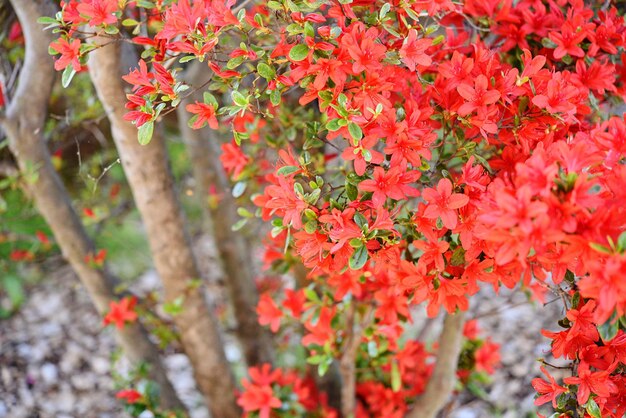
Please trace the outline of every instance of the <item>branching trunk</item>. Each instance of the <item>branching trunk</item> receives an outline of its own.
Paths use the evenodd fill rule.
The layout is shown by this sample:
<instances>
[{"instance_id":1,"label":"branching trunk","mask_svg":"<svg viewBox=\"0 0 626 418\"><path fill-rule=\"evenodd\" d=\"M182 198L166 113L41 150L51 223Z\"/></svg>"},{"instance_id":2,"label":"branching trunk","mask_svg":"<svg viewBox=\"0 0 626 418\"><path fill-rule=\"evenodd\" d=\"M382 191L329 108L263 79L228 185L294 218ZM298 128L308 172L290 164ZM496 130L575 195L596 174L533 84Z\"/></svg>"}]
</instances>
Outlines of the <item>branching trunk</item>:
<instances>
[{"instance_id":1,"label":"branching trunk","mask_svg":"<svg viewBox=\"0 0 626 418\"><path fill-rule=\"evenodd\" d=\"M19 168L24 173L35 168L38 176L34 182L26 184L27 192L50 227L65 258L70 264L87 290L92 301L101 315L109 309L109 302L116 299L114 292L117 282L105 269L99 270L91 267L84 261L87 255L94 252L94 246L72 206L69 195L52 165L49 152L43 137L43 128L48 111L47 107L55 77L53 62L47 51L47 47L51 40L36 21L37 16L53 16L56 10L48 0L13 0L13 6L22 26L26 41L26 56L16 93L1 124L9 140L9 146L17 161ZM126 325L123 330L117 332L117 338L127 357L134 363L146 362L151 365L151 376L160 386L162 407L169 409L182 409L182 405L167 377L156 347L150 341L146 331L139 323Z\"/></svg>"},{"instance_id":2,"label":"branching trunk","mask_svg":"<svg viewBox=\"0 0 626 418\"><path fill-rule=\"evenodd\" d=\"M459 312L452 315L448 314L446 315L440 337L436 363L433 373L427 384L424 394L419 397L414 408L407 416L407 418L435 418L437 414L445 405L454 388L456 380L456 371L463 341L464 312Z\"/></svg>"},{"instance_id":3,"label":"branching trunk","mask_svg":"<svg viewBox=\"0 0 626 418\"><path fill-rule=\"evenodd\" d=\"M191 114L184 109L186 105L195 101L202 101L202 94L200 92L182 101L177 110L180 129L189 154L199 195L210 218L216 245L218 249L223 268L237 323L237 336L242 346L247 363L251 365L273 361L271 340L263 328L259 325L255 312L258 296L254 279L253 264L250 248L240 233L233 232L231 228L237 221L237 205L230 192L228 181L219 160L219 137L209 127L199 130L191 129L188 125ZM201 86L209 79L210 73L206 66L198 62L190 67L186 76L187 82L194 86ZM212 186L220 197L219 204L209 205L208 193Z\"/></svg>"},{"instance_id":4,"label":"branching trunk","mask_svg":"<svg viewBox=\"0 0 626 418\"><path fill-rule=\"evenodd\" d=\"M144 223L156 268L163 282L166 301L170 302L180 297L184 298L183 311L174 317L184 349L192 364L196 381L208 401L212 416L222 418L240 417L240 412L235 401L235 383L225 355L216 320L203 294L203 287L194 286L194 281L200 277L189 239L185 231L185 224L175 191L163 139L157 132L148 146L138 144L136 127L123 120L125 93L120 74L120 44L109 44L92 52L89 63L90 73L100 99L110 120L113 137L137 206Z\"/></svg>"}]
</instances>

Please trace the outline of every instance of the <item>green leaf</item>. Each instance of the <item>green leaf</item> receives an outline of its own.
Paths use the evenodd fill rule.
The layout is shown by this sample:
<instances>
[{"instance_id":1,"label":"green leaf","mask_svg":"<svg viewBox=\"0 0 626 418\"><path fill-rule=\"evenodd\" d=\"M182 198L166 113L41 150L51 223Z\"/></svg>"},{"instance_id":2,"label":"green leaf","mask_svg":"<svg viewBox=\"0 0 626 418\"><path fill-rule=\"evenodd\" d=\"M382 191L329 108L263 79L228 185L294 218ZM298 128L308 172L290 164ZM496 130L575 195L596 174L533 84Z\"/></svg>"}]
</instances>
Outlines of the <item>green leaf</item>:
<instances>
[{"instance_id":1,"label":"green leaf","mask_svg":"<svg viewBox=\"0 0 626 418\"><path fill-rule=\"evenodd\" d=\"M623 231L618 238L617 243L617 250L621 253L625 251L626 249L626 231Z\"/></svg>"},{"instance_id":2,"label":"green leaf","mask_svg":"<svg viewBox=\"0 0 626 418\"><path fill-rule=\"evenodd\" d=\"M362 229L363 227L368 225L367 220L364 215L359 212L356 212L354 216L354 220L357 225Z\"/></svg>"},{"instance_id":3,"label":"green leaf","mask_svg":"<svg viewBox=\"0 0 626 418\"><path fill-rule=\"evenodd\" d=\"M363 246L364 244L362 240L358 238L353 238L349 241L349 245L354 248L359 248Z\"/></svg>"},{"instance_id":4,"label":"green leaf","mask_svg":"<svg viewBox=\"0 0 626 418\"><path fill-rule=\"evenodd\" d=\"M390 10L391 6L389 3L385 3L381 8L379 12L379 18L380 20L384 19L387 14Z\"/></svg>"},{"instance_id":5,"label":"green leaf","mask_svg":"<svg viewBox=\"0 0 626 418\"><path fill-rule=\"evenodd\" d=\"M295 172L299 170L300 168L296 166L282 166L277 172L277 174L282 176L286 176Z\"/></svg>"},{"instance_id":6,"label":"green leaf","mask_svg":"<svg viewBox=\"0 0 626 418\"><path fill-rule=\"evenodd\" d=\"M391 383L392 389L394 392L398 392L401 388L401 376L399 368L397 361L392 361L391 374Z\"/></svg>"},{"instance_id":7,"label":"green leaf","mask_svg":"<svg viewBox=\"0 0 626 418\"><path fill-rule=\"evenodd\" d=\"M304 224L304 228L307 233L312 234L317 230L317 226L318 226L316 221L312 220L313 221L309 221Z\"/></svg>"},{"instance_id":8,"label":"green leaf","mask_svg":"<svg viewBox=\"0 0 626 418\"><path fill-rule=\"evenodd\" d=\"M307 363L311 364L316 365L320 364L325 358L325 356L321 355L314 355L307 358Z\"/></svg>"},{"instance_id":9,"label":"green leaf","mask_svg":"<svg viewBox=\"0 0 626 418\"><path fill-rule=\"evenodd\" d=\"M215 108L216 109L219 107L217 99L210 93L208 92L204 92L203 95L203 100L205 104L213 105Z\"/></svg>"},{"instance_id":10,"label":"green leaf","mask_svg":"<svg viewBox=\"0 0 626 418\"><path fill-rule=\"evenodd\" d=\"M591 242L589 244L591 248L599 252L607 254L611 254L611 249L601 244Z\"/></svg>"},{"instance_id":11,"label":"green leaf","mask_svg":"<svg viewBox=\"0 0 626 418\"><path fill-rule=\"evenodd\" d=\"M356 200L358 197L358 190L356 186L350 183L346 182L345 186L346 188L346 194L348 198L352 201Z\"/></svg>"},{"instance_id":12,"label":"green leaf","mask_svg":"<svg viewBox=\"0 0 626 418\"><path fill-rule=\"evenodd\" d=\"M299 183L294 183L294 192L300 197L304 196L304 191L303 186Z\"/></svg>"},{"instance_id":13,"label":"green leaf","mask_svg":"<svg viewBox=\"0 0 626 418\"><path fill-rule=\"evenodd\" d=\"M247 182L239 181L241 182L237 182L233 188L232 193L233 197L237 198L243 195L245 191L247 186Z\"/></svg>"},{"instance_id":14,"label":"green leaf","mask_svg":"<svg viewBox=\"0 0 626 418\"><path fill-rule=\"evenodd\" d=\"M608 342L612 340L617 335L619 328L619 321L615 317L615 311L608 320L604 323L598 326L598 331L601 337L604 342Z\"/></svg>"},{"instance_id":15,"label":"green leaf","mask_svg":"<svg viewBox=\"0 0 626 418\"><path fill-rule=\"evenodd\" d=\"M185 63L193 60L197 58L196 57L195 55L190 55L186 56L182 56L184 57L180 58L179 63Z\"/></svg>"},{"instance_id":16,"label":"green leaf","mask_svg":"<svg viewBox=\"0 0 626 418\"><path fill-rule=\"evenodd\" d=\"M145 145L149 144L152 138L154 129L154 121L150 121L145 123L138 129L138 140L141 145Z\"/></svg>"},{"instance_id":17,"label":"green leaf","mask_svg":"<svg viewBox=\"0 0 626 418\"><path fill-rule=\"evenodd\" d=\"M546 37L541 40L542 45L547 48L554 49L558 47L558 45L551 40L552 39Z\"/></svg>"},{"instance_id":18,"label":"green leaf","mask_svg":"<svg viewBox=\"0 0 626 418\"><path fill-rule=\"evenodd\" d=\"M51 25L58 24L58 21L54 18L47 16L42 16L37 19L37 23L45 25Z\"/></svg>"},{"instance_id":19,"label":"green leaf","mask_svg":"<svg viewBox=\"0 0 626 418\"><path fill-rule=\"evenodd\" d=\"M69 64L64 70L62 74L62 84L63 88L67 88L71 82L76 72L73 67Z\"/></svg>"},{"instance_id":20,"label":"green leaf","mask_svg":"<svg viewBox=\"0 0 626 418\"><path fill-rule=\"evenodd\" d=\"M602 418L600 409L597 403L593 399L589 399L589 400L585 406L586 410L588 414L595 418Z\"/></svg>"},{"instance_id":21,"label":"green leaf","mask_svg":"<svg viewBox=\"0 0 626 418\"><path fill-rule=\"evenodd\" d=\"M243 207L238 207L237 210L238 215L239 215L245 218L251 218L255 216L250 212L250 211Z\"/></svg>"},{"instance_id":22,"label":"green leaf","mask_svg":"<svg viewBox=\"0 0 626 418\"><path fill-rule=\"evenodd\" d=\"M106 26L105 29L105 33L109 34L110 35L114 35L119 33L119 30L117 26Z\"/></svg>"},{"instance_id":23,"label":"green leaf","mask_svg":"<svg viewBox=\"0 0 626 418\"><path fill-rule=\"evenodd\" d=\"M332 119L326 123L326 127L329 131L333 131L333 132L338 130L342 127L339 124L340 119Z\"/></svg>"},{"instance_id":24,"label":"green leaf","mask_svg":"<svg viewBox=\"0 0 626 418\"><path fill-rule=\"evenodd\" d=\"M315 205L321 194L321 189L317 188L310 193L305 196L305 201L311 205Z\"/></svg>"},{"instance_id":25,"label":"green leaf","mask_svg":"<svg viewBox=\"0 0 626 418\"><path fill-rule=\"evenodd\" d=\"M236 222L232 227L232 231L237 231L241 229L247 222L248 220L247 218L243 218Z\"/></svg>"},{"instance_id":26,"label":"green leaf","mask_svg":"<svg viewBox=\"0 0 626 418\"><path fill-rule=\"evenodd\" d=\"M326 357L325 361L321 362L318 367L318 372L319 376L324 376L328 370L333 361L332 357Z\"/></svg>"},{"instance_id":27,"label":"green leaf","mask_svg":"<svg viewBox=\"0 0 626 418\"><path fill-rule=\"evenodd\" d=\"M257 71L261 76L267 80L271 80L274 79L275 75L276 74L274 69L267 64L263 62L260 62L257 67Z\"/></svg>"},{"instance_id":28,"label":"green leaf","mask_svg":"<svg viewBox=\"0 0 626 418\"><path fill-rule=\"evenodd\" d=\"M379 354L378 346L377 345L375 341L371 340L369 342L368 340L367 347L368 355L373 358L377 357Z\"/></svg>"},{"instance_id":29,"label":"green leaf","mask_svg":"<svg viewBox=\"0 0 626 418\"><path fill-rule=\"evenodd\" d=\"M184 298L183 296L179 296L172 301L164 304L163 307L164 312L168 314L169 315L174 316L181 313L183 310L183 306Z\"/></svg>"},{"instance_id":30,"label":"green leaf","mask_svg":"<svg viewBox=\"0 0 626 418\"><path fill-rule=\"evenodd\" d=\"M300 44L295 46L291 49L289 53L289 57L294 61L301 61L308 57L309 51L309 47L304 44Z\"/></svg>"},{"instance_id":31,"label":"green leaf","mask_svg":"<svg viewBox=\"0 0 626 418\"><path fill-rule=\"evenodd\" d=\"M349 260L349 267L353 270L358 270L362 268L366 263L369 257L368 252L366 246L363 246L356 249L352 255Z\"/></svg>"},{"instance_id":32,"label":"green leaf","mask_svg":"<svg viewBox=\"0 0 626 418\"><path fill-rule=\"evenodd\" d=\"M249 103L248 98L242 95L239 91L235 90L232 93L233 102L238 106L243 108L247 107Z\"/></svg>"},{"instance_id":33,"label":"green leaf","mask_svg":"<svg viewBox=\"0 0 626 418\"><path fill-rule=\"evenodd\" d=\"M362 139L363 135L362 128L361 130L360 126L353 122L348 123L348 129L352 138L356 140L356 141L360 141Z\"/></svg>"},{"instance_id":34,"label":"green leaf","mask_svg":"<svg viewBox=\"0 0 626 418\"><path fill-rule=\"evenodd\" d=\"M139 24L139 22L133 19L127 18L122 21L122 26L126 26L128 27L135 26Z\"/></svg>"},{"instance_id":35,"label":"green leaf","mask_svg":"<svg viewBox=\"0 0 626 418\"><path fill-rule=\"evenodd\" d=\"M280 104L281 100L281 94L279 89L275 89L269 93L271 103L276 106Z\"/></svg>"},{"instance_id":36,"label":"green leaf","mask_svg":"<svg viewBox=\"0 0 626 418\"><path fill-rule=\"evenodd\" d=\"M196 122L197 121L199 116L196 114L197 115L193 115L188 121L188 123L187 123L189 128L195 129L194 126ZM203 126L207 124L204 121Z\"/></svg>"},{"instance_id":37,"label":"green leaf","mask_svg":"<svg viewBox=\"0 0 626 418\"><path fill-rule=\"evenodd\" d=\"M465 252L463 248L464 247L458 246L454 251L451 258L451 265L456 266L461 266L465 264Z\"/></svg>"},{"instance_id":38,"label":"green leaf","mask_svg":"<svg viewBox=\"0 0 626 418\"><path fill-rule=\"evenodd\" d=\"M306 298L308 300L315 303L321 303L321 301L319 297L315 291L312 288L308 287L303 289L303 291Z\"/></svg>"}]
</instances>

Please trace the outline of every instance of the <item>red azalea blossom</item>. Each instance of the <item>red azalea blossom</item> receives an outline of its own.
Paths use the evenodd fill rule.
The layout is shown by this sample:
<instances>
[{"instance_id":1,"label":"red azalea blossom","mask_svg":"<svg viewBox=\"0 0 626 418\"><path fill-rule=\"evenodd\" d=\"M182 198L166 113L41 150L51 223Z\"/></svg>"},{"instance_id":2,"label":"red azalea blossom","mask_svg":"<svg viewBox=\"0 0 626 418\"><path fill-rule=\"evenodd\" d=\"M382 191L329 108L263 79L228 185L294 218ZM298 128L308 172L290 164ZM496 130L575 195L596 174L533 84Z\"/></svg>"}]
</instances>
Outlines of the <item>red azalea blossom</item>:
<instances>
[{"instance_id":1,"label":"red azalea blossom","mask_svg":"<svg viewBox=\"0 0 626 418\"><path fill-rule=\"evenodd\" d=\"M50 44L50 48L60 54L62 55L55 61L54 66L57 71L62 70L71 65L75 72L81 71L81 65L79 60L80 56L80 47L81 43L79 39L74 39L69 42L64 38L59 38L58 40Z\"/></svg>"},{"instance_id":2,"label":"red azalea blossom","mask_svg":"<svg viewBox=\"0 0 626 418\"><path fill-rule=\"evenodd\" d=\"M203 127L206 123L213 129L218 129L219 125L218 121L216 117L215 107L213 105L202 103L197 102L194 104L190 104L186 106L186 110L193 114L197 116L196 120L193 124L193 129L199 129Z\"/></svg>"},{"instance_id":3,"label":"red azalea blossom","mask_svg":"<svg viewBox=\"0 0 626 418\"><path fill-rule=\"evenodd\" d=\"M431 219L441 218L444 226L449 229L456 228L458 221L458 216L456 210L466 205L469 201L469 196L458 193L452 193L452 182L445 178L439 181L436 189L429 188L423 191L422 195L429 204L424 213L424 217Z\"/></svg>"},{"instance_id":4,"label":"red azalea blossom","mask_svg":"<svg viewBox=\"0 0 626 418\"><path fill-rule=\"evenodd\" d=\"M535 400L535 405L542 405L551 401L554 408L557 408L557 399L562 393L566 393L568 391L565 387L558 385L553 377L552 377L542 365L541 370L548 380L548 382L540 378L536 378L532 380L532 386L541 396Z\"/></svg>"},{"instance_id":5,"label":"red azalea blossom","mask_svg":"<svg viewBox=\"0 0 626 418\"><path fill-rule=\"evenodd\" d=\"M432 62L431 57L424 53L433 42L428 38L417 39L417 32L415 29L411 29L408 36L405 40L402 47L399 52L400 56L403 60L403 61L411 71L415 71L416 65L429 66Z\"/></svg>"},{"instance_id":6,"label":"red azalea blossom","mask_svg":"<svg viewBox=\"0 0 626 418\"><path fill-rule=\"evenodd\" d=\"M134 404L142 400L143 396L141 393L133 389L125 389L127 390L122 390L118 392L117 391L116 398L125 400L126 403L130 404Z\"/></svg>"},{"instance_id":7,"label":"red azalea blossom","mask_svg":"<svg viewBox=\"0 0 626 418\"><path fill-rule=\"evenodd\" d=\"M256 311L259 317L259 323L262 325L269 325L272 332L277 332L280 326L280 321L283 316L283 312L279 309L270 295L265 293L261 296L257 306Z\"/></svg>"},{"instance_id":8,"label":"red azalea blossom","mask_svg":"<svg viewBox=\"0 0 626 418\"><path fill-rule=\"evenodd\" d=\"M123 328L127 322L134 322L139 318L134 308L137 302L136 296L129 296L131 297L126 297L118 301L111 301L109 304L109 312L104 317L103 322L105 326L113 324L119 329Z\"/></svg>"}]
</instances>

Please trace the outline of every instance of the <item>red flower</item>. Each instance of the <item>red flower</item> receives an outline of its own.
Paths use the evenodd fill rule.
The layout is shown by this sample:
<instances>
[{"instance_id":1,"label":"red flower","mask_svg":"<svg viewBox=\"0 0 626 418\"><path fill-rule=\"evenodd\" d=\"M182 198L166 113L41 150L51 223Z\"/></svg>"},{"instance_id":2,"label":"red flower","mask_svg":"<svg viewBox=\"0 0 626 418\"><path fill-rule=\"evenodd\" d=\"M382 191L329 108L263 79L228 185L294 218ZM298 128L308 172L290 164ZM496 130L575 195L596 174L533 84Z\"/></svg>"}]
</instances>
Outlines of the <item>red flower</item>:
<instances>
[{"instance_id":1,"label":"red flower","mask_svg":"<svg viewBox=\"0 0 626 418\"><path fill-rule=\"evenodd\" d=\"M483 370L490 374L494 373L494 368L500 364L500 345L491 341L492 340L488 338L475 353L476 369L479 370Z\"/></svg>"},{"instance_id":2,"label":"red flower","mask_svg":"<svg viewBox=\"0 0 626 418\"><path fill-rule=\"evenodd\" d=\"M233 179L237 179L249 163L250 162L250 158L242 152L241 148L233 141L226 143L221 146L222 152L219 158L225 170L231 175Z\"/></svg>"},{"instance_id":3,"label":"red flower","mask_svg":"<svg viewBox=\"0 0 626 418\"><path fill-rule=\"evenodd\" d=\"M376 71L382 68L382 61L385 57L386 47L377 41L378 33L377 29L373 27L365 31L362 23L352 25L352 31L346 34L342 40L345 44L347 51L350 56L354 60L352 70L355 74L364 71L368 72Z\"/></svg>"},{"instance_id":4,"label":"red flower","mask_svg":"<svg viewBox=\"0 0 626 418\"><path fill-rule=\"evenodd\" d=\"M299 290L285 289L285 299L282 304L285 308L290 310L294 318L299 318L304 310L304 303L306 302L306 298L303 290Z\"/></svg>"},{"instance_id":5,"label":"red flower","mask_svg":"<svg viewBox=\"0 0 626 418\"><path fill-rule=\"evenodd\" d=\"M107 25L115 24L117 20L115 13L118 9L118 0L83 0L77 7L78 12L87 18L90 26Z\"/></svg>"},{"instance_id":6,"label":"red flower","mask_svg":"<svg viewBox=\"0 0 626 418\"><path fill-rule=\"evenodd\" d=\"M50 243L50 241L47 235L43 232L38 230L37 232L36 230L36 236L39 241L45 246L49 245Z\"/></svg>"},{"instance_id":7,"label":"red flower","mask_svg":"<svg viewBox=\"0 0 626 418\"><path fill-rule=\"evenodd\" d=\"M469 201L469 197L463 194L457 193L452 193L452 184L449 179L444 178L439 181L436 189L432 188L425 189L421 194L429 204L424 213L424 218L432 219L441 218L444 226L449 229L453 229L457 226L458 220L458 216L456 210L466 205Z\"/></svg>"},{"instance_id":8,"label":"red flower","mask_svg":"<svg viewBox=\"0 0 626 418\"><path fill-rule=\"evenodd\" d=\"M458 93L467 101L457 110L460 116L465 116L476 110L482 111L486 110L486 106L497 102L500 97L500 91L493 89L489 89L489 80L482 74L475 78L474 87L466 83L460 84L457 88Z\"/></svg>"},{"instance_id":9,"label":"red flower","mask_svg":"<svg viewBox=\"0 0 626 418\"><path fill-rule=\"evenodd\" d=\"M119 329L123 328L126 322L133 322L137 320L138 316L134 310L137 300L134 296L122 298L119 302L113 301L109 303L110 308L109 312L105 316L103 322L105 326L113 323Z\"/></svg>"},{"instance_id":10,"label":"red flower","mask_svg":"<svg viewBox=\"0 0 626 418\"><path fill-rule=\"evenodd\" d=\"M90 267L95 268L101 268L104 264L106 258L107 250L105 249L101 249L95 254L91 253L91 252L85 256L85 263L87 263Z\"/></svg>"},{"instance_id":11,"label":"red flower","mask_svg":"<svg viewBox=\"0 0 626 418\"><path fill-rule=\"evenodd\" d=\"M83 214L88 217L91 218L95 218L95 214L93 210L90 208L83 208Z\"/></svg>"},{"instance_id":12,"label":"red flower","mask_svg":"<svg viewBox=\"0 0 626 418\"><path fill-rule=\"evenodd\" d=\"M242 380L244 391L237 400L237 403L243 408L245 412L254 412L258 410L259 418L269 418L272 409L280 408L282 404L281 400L275 396L271 385L281 376L280 369L270 373L270 365L264 364L260 370L258 367L250 368L249 372L252 382L246 378Z\"/></svg>"},{"instance_id":13,"label":"red flower","mask_svg":"<svg viewBox=\"0 0 626 418\"><path fill-rule=\"evenodd\" d=\"M334 333L331 322L335 314L335 310L323 306L320 310L319 318L315 321L311 319L305 323L305 327L309 333L301 339L304 346L315 344L322 346L328 341L332 340Z\"/></svg>"},{"instance_id":14,"label":"red flower","mask_svg":"<svg viewBox=\"0 0 626 418\"><path fill-rule=\"evenodd\" d=\"M581 362L578 369L578 376L568 377L563 380L567 384L578 385L577 398L579 405L584 405L588 400L592 392L600 397L609 397L611 393L616 392L617 388L614 383L609 380L610 371L607 370L595 372L591 372L588 364L584 362ZM614 370L614 366L610 368Z\"/></svg>"},{"instance_id":15,"label":"red flower","mask_svg":"<svg viewBox=\"0 0 626 418\"><path fill-rule=\"evenodd\" d=\"M11 26L9 30L9 32L7 38L10 42L14 42L16 43L23 44L24 40L24 37L22 29L20 23L16 20Z\"/></svg>"},{"instance_id":16,"label":"red flower","mask_svg":"<svg viewBox=\"0 0 626 418\"><path fill-rule=\"evenodd\" d=\"M128 390L123 390L119 391L116 395L116 398L120 399L124 399L128 404L132 404L136 403L142 399L143 395L139 392L135 390L131 389L126 389Z\"/></svg>"},{"instance_id":17,"label":"red flower","mask_svg":"<svg viewBox=\"0 0 626 418\"><path fill-rule=\"evenodd\" d=\"M416 65L428 66L432 64L432 59L424 52L429 48L432 43L432 40L427 38L417 39L417 32L415 29L411 29L408 36L404 41L399 53L399 54L403 61L411 71L415 71Z\"/></svg>"},{"instance_id":18,"label":"red flower","mask_svg":"<svg viewBox=\"0 0 626 418\"><path fill-rule=\"evenodd\" d=\"M270 295L264 292L260 297L256 310L258 317L259 323L262 325L269 325L272 332L277 332L280 326L280 322L283 316L283 313L278 307Z\"/></svg>"},{"instance_id":19,"label":"red flower","mask_svg":"<svg viewBox=\"0 0 626 418\"><path fill-rule=\"evenodd\" d=\"M379 207L383 205L387 197L397 200L401 200L410 195L417 196L417 190L405 186L406 182L402 175L406 174L402 172L401 167L394 167L387 171L381 167L376 167L373 174L373 179L366 180L360 183L359 188L364 191L369 191L373 192L372 199L374 206Z\"/></svg>"},{"instance_id":20,"label":"red flower","mask_svg":"<svg viewBox=\"0 0 626 418\"><path fill-rule=\"evenodd\" d=\"M576 32L576 29L566 22L563 26L560 32L551 32L549 37L557 46L553 53L555 59L559 60L568 54L573 57L584 57L585 54L583 50L578 44L584 40L586 36L585 31Z\"/></svg>"},{"instance_id":21,"label":"red flower","mask_svg":"<svg viewBox=\"0 0 626 418\"><path fill-rule=\"evenodd\" d=\"M71 65L75 72L80 71L81 65L79 60L80 56L80 47L81 43L79 39L73 39L70 44L65 38L60 38L56 41L51 43L50 48L54 51L62 55L54 62L54 67L57 71L64 70L67 66Z\"/></svg>"},{"instance_id":22,"label":"red flower","mask_svg":"<svg viewBox=\"0 0 626 418\"><path fill-rule=\"evenodd\" d=\"M12 251L11 250L10 257L9 255L11 261L32 261L34 258L34 254L28 250L16 249Z\"/></svg>"},{"instance_id":23,"label":"red flower","mask_svg":"<svg viewBox=\"0 0 626 418\"><path fill-rule=\"evenodd\" d=\"M542 365L541 369L542 373L547 377L549 382L547 382L540 378L533 379L531 383L533 387L541 396L536 399L534 403L538 406L551 401L554 408L557 408L557 398L563 393L569 391L565 387L558 385L553 377L552 377Z\"/></svg>"}]
</instances>

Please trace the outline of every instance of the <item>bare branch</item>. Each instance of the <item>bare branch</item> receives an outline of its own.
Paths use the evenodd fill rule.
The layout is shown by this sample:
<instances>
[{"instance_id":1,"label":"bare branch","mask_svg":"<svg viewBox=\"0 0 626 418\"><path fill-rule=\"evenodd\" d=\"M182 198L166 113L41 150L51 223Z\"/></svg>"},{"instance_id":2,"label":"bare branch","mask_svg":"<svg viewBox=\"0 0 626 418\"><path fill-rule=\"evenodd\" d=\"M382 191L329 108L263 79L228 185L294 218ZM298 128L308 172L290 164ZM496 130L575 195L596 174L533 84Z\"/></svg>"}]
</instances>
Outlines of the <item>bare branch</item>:
<instances>
[{"instance_id":1,"label":"bare branch","mask_svg":"<svg viewBox=\"0 0 626 418\"><path fill-rule=\"evenodd\" d=\"M456 370L463 340L463 331L465 312L459 312L453 315L447 314L444 320L443 329L440 336L436 362L433 374L428 382L426 389L423 395L418 398L415 407L408 413L407 418L434 418L437 414L445 405L454 388L456 380Z\"/></svg>"},{"instance_id":2,"label":"bare branch","mask_svg":"<svg viewBox=\"0 0 626 418\"><path fill-rule=\"evenodd\" d=\"M136 204L145 226L153 259L164 286L166 301L172 301L182 296L186 302L183 311L175 316L174 320L179 330L184 349L192 364L196 380L201 390L206 396L212 416L222 418L235 418L242 415L235 399L235 382L225 355L217 321L205 298L203 287L193 286L200 276L189 238L186 231L184 218L176 194L163 138L157 131L148 145L140 145L137 139L137 129L124 119L126 96L120 72L120 45L112 42L106 46L98 48L90 54L89 71L98 95L111 124L112 135L115 143ZM101 44L107 40L96 37L91 41Z\"/></svg>"}]
</instances>

